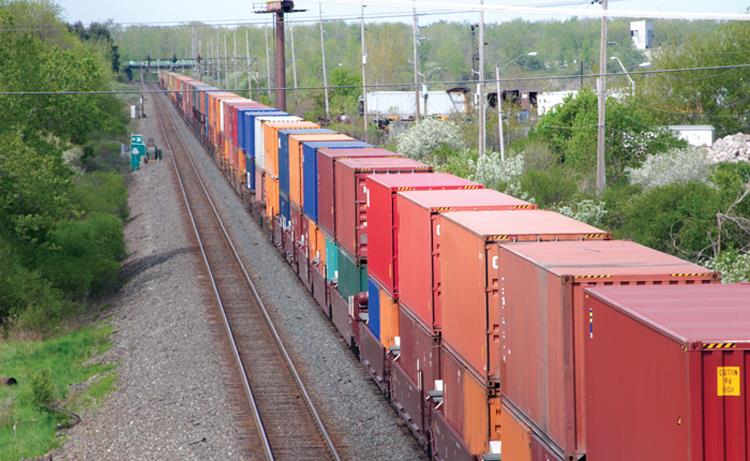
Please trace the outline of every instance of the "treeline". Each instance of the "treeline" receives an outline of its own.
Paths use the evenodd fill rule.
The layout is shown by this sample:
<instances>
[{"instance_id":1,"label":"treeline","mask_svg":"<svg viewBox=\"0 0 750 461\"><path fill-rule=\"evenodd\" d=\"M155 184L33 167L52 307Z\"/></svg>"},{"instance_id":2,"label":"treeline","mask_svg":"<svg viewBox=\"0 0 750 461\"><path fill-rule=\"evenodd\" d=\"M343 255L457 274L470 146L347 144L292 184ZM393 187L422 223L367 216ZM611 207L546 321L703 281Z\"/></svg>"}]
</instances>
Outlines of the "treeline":
<instances>
[{"instance_id":1,"label":"treeline","mask_svg":"<svg viewBox=\"0 0 750 461\"><path fill-rule=\"evenodd\" d=\"M28 95L0 95L0 330L6 332L13 327L51 331L64 319L83 310L91 297L106 293L117 285L120 259L124 256L123 221L127 215L127 196L121 169L119 141L126 135L127 115L122 102L112 95ZM26 92L76 90L107 90L112 88L111 45L91 37L85 41L61 20L57 7L45 1L0 1L0 90Z\"/></svg>"}]
</instances>

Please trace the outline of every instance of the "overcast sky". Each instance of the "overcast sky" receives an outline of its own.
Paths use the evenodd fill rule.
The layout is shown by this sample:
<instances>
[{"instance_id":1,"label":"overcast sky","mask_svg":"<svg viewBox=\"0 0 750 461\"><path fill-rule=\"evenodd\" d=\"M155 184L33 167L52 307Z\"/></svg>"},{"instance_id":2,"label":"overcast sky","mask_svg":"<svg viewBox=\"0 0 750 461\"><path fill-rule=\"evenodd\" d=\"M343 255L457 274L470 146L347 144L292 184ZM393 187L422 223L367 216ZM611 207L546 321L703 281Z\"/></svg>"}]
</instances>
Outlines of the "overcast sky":
<instances>
[{"instance_id":1,"label":"overcast sky","mask_svg":"<svg viewBox=\"0 0 750 461\"><path fill-rule=\"evenodd\" d=\"M55 0L63 8L65 17L70 21L82 21L86 23L111 19L119 23L157 23L199 20L203 21L224 20L241 21L256 20L267 17L253 14L253 3L259 4L263 1L235 0L113 0L103 1L81 0ZM610 8L621 10L689 12L736 13L744 12L750 5L750 0L721 0L717 1L695 0L610 0ZM529 0L525 3L517 0L486 0L486 4L504 5L511 4L529 6L545 6L562 3L566 8L574 8L581 11L601 8L587 0L581 0L580 4L572 6L573 0ZM360 8L354 0L323 0L324 15L341 16L359 14ZM443 13L421 17L420 22L424 23L439 20L471 20L477 14ZM317 16L318 0L296 0L296 7L310 9L308 13L294 14L295 19L310 19ZM409 7L367 6L367 14L375 16L410 12ZM518 15L487 14L487 22L493 22L512 19ZM464 3L468 5L479 1L439 0L429 0L433 2ZM552 16L524 15L525 20L552 19ZM419 11L428 12L430 8L420 8ZM403 4L408 6L410 1L404 0ZM372 20L385 20L380 17Z\"/></svg>"}]
</instances>

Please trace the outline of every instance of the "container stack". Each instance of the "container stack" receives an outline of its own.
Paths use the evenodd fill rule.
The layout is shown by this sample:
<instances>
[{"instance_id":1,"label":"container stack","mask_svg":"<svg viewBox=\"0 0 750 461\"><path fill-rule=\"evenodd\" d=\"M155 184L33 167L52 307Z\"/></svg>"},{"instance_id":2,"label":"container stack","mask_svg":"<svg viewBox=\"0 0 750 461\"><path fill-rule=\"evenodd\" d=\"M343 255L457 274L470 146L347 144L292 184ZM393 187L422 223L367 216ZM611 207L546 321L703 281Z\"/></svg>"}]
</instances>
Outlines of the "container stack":
<instances>
[{"instance_id":1,"label":"container stack","mask_svg":"<svg viewBox=\"0 0 750 461\"><path fill-rule=\"evenodd\" d=\"M315 299L417 439L437 461L558 461L705 460L730 461L750 459L748 447L747 352L750 347L750 284L721 286L718 273L629 241L611 240L607 232L449 174L435 173L427 165L353 139L269 107L173 73L161 71L159 82L232 184L243 184L237 191Z\"/></svg>"}]
</instances>

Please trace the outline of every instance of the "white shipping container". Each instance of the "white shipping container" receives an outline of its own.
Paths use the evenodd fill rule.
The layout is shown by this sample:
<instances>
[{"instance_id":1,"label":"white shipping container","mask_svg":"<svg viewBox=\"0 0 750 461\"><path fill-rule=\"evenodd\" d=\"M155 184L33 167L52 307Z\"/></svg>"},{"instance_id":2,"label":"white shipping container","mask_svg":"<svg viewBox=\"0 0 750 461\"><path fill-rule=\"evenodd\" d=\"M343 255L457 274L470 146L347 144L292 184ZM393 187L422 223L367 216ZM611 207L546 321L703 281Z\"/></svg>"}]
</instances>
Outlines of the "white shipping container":
<instances>
[{"instance_id":1,"label":"white shipping container","mask_svg":"<svg viewBox=\"0 0 750 461\"><path fill-rule=\"evenodd\" d=\"M255 159L256 169L265 170L265 165L264 160L265 160L263 128L262 124L266 122L293 122L303 120L299 117L293 116L270 116L266 117L255 117L255 138L254 142L255 154Z\"/></svg>"},{"instance_id":2,"label":"white shipping container","mask_svg":"<svg viewBox=\"0 0 750 461\"><path fill-rule=\"evenodd\" d=\"M416 94L412 91L382 91L367 93L367 99L368 115L372 115L384 117L389 116L397 116L401 118L411 118L415 116L415 102ZM467 108L466 103L466 94L458 92L450 93L443 91L420 92L420 112L421 116L430 115L449 115L455 113L465 113Z\"/></svg>"},{"instance_id":3,"label":"white shipping container","mask_svg":"<svg viewBox=\"0 0 750 461\"><path fill-rule=\"evenodd\" d=\"M713 126L707 125L673 125L668 127L672 131L675 133L678 138L687 141L689 145L698 147L705 146L711 147L714 144L715 130Z\"/></svg>"}]
</instances>

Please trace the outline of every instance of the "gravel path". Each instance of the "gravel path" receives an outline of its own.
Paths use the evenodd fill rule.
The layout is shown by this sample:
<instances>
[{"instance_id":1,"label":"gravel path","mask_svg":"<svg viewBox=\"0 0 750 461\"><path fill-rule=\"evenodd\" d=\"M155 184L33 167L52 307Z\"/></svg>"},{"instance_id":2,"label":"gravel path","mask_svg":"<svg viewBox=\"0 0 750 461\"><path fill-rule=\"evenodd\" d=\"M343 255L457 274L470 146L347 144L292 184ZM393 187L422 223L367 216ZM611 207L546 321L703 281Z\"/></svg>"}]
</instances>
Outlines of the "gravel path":
<instances>
[{"instance_id":1,"label":"gravel path","mask_svg":"<svg viewBox=\"0 0 750 461\"><path fill-rule=\"evenodd\" d=\"M180 213L181 198L173 184L170 154L165 152L165 162L149 164L129 177L129 202L131 219L124 230L129 254L124 268L128 281L111 303L110 319L114 327L113 347L105 359L119 362L117 390L94 415L83 415L82 423L67 432L68 442L52 456L56 459L95 460L228 460L249 459L242 452L241 431L245 430L233 414L232 379L228 377L226 357L208 309L214 308L201 285L200 255ZM141 121L140 129L145 138L152 137L163 147L155 116ZM147 107L147 114L155 115L152 100Z\"/></svg>"},{"instance_id":2,"label":"gravel path","mask_svg":"<svg viewBox=\"0 0 750 461\"><path fill-rule=\"evenodd\" d=\"M179 129L210 192L247 266L283 337L287 338L289 349L327 425L341 446L342 450L348 459L366 460L418 460L427 459L358 361L322 313L295 274L265 237L252 217L244 210L241 202L185 123L179 123ZM176 111L170 107L171 113L176 116Z\"/></svg>"}]
</instances>

